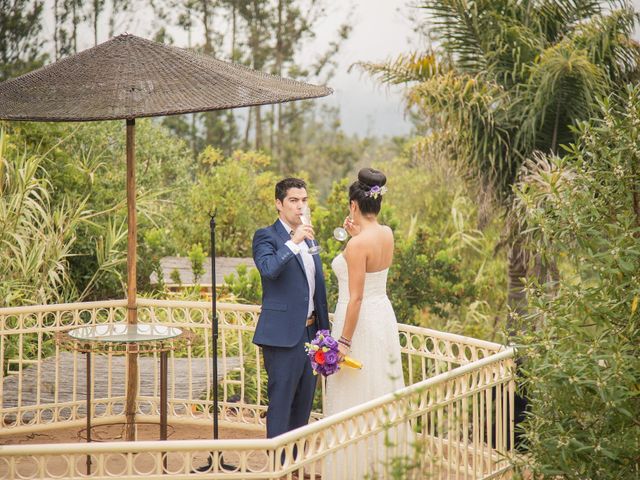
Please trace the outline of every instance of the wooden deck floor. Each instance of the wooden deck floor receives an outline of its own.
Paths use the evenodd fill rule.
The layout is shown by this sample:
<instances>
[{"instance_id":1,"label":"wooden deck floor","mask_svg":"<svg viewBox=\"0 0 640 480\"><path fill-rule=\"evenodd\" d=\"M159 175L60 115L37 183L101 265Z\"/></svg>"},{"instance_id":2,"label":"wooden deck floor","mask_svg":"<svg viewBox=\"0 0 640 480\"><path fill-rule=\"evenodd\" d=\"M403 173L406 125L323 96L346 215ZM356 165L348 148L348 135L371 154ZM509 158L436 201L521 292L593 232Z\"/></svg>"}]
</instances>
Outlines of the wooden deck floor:
<instances>
[{"instance_id":1,"label":"wooden deck floor","mask_svg":"<svg viewBox=\"0 0 640 480\"><path fill-rule=\"evenodd\" d=\"M3 389L2 402L3 408L17 408L20 397L22 406L53 403L62 403L74 401L84 401L86 397L86 362L82 355L69 352L61 352L57 363L59 383L57 397L55 392L56 358L52 357L43 360L40 364L40 382L38 394L38 365L33 365L23 368L21 385L19 375L15 373L7 375L3 380ZM207 387L207 373L212 360L206 358L198 359L175 358L168 361L169 398L200 398L205 394ZM105 355L93 355L93 398L123 397L125 393L125 357L121 355L111 355L111 385L109 385L109 358ZM159 361L151 357L140 356L138 361L140 380L139 396L158 396L156 380L159 374ZM238 357L226 359L226 369L238 368L240 364ZM221 379L225 373L223 361L218 359L218 378ZM84 414L84 404L78 408L79 413ZM77 361L74 368L74 355L78 355ZM22 390L21 396L18 388Z\"/></svg>"}]
</instances>

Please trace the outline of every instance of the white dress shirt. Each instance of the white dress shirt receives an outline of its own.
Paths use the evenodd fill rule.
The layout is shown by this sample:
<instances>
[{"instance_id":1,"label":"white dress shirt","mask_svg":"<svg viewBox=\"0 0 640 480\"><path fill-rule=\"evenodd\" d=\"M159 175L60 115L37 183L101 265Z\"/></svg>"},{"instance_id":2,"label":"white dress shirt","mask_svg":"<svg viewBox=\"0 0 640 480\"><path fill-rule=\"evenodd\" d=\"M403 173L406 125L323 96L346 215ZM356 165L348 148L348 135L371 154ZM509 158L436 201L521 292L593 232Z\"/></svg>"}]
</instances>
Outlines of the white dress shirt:
<instances>
[{"instance_id":1,"label":"white dress shirt","mask_svg":"<svg viewBox=\"0 0 640 480\"><path fill-rule=\"evenodd\" d=\"M296 245L291 239L284 243L290 248L293 253L297 255L299 254L303 262L309 288L309 301L307 319L315 309L314 306L315 278L316 270L314 261L312 256L308 251L309 248L307 244L304 240ZM293 230L288 224L281 219L279 219L281 223L287 232L292 232Z\"/></svg>"}]
</instances>

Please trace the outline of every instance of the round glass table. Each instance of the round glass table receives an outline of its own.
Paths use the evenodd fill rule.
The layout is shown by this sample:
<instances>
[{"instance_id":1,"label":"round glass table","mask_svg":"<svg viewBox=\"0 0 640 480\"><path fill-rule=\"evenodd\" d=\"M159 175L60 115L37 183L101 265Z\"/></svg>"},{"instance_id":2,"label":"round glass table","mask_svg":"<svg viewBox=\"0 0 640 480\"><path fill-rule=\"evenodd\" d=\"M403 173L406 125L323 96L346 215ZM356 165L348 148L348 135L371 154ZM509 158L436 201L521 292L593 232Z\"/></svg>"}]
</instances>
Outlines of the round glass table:
<instances>
[{"instance_id":1,"label":"round glass table","mask_svg":"<svg viewBox=\"0 0 640 480\"><path fill-rule=\"evenodd\" d=\"M107 344L129 344L147 342L162 342L179 337L184 332L176 327L170 327L162 325L144 324L106 324L104 325L99 325L79 327L66 332L74 341L93 343L103 342Z\"/></svg>"},{"instance_id":2,"label":"round glass table","mask_svg":"<svg viewBox=\"0 0 640 480\"><path fill-rule=\"evenodd\" d=\"M59 345L64 348L86 354L86 382L87 442L91 442L91 388L92 384L91 375L91 353L115 354L160 353L160 440L167 440L167 353L173 350L182 342L191 340L192 334L179 328L154 324L101 324L97 325L79 327L57 334L56 339ZM89 475L91 466L90 456L87 460L87 470Z\"/></svg>"}]
</instances>

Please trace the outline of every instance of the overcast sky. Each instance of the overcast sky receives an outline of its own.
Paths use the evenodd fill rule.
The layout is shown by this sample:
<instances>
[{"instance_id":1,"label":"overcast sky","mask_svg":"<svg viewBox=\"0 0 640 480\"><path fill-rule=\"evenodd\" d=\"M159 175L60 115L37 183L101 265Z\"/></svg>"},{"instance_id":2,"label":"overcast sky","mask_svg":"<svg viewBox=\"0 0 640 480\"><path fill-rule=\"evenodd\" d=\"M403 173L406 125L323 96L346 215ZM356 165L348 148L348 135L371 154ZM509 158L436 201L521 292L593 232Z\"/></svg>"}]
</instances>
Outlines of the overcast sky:
<instances>
[{"instance_id":1,"label":"overcast sky","mask_svg":"<svg viewBox=\"0 0 640 480\"><path fill-rule=\"evenodd\" d=\"M405 118L403 110L402 91L398 88L391 90L376 83L357 68L348 69L353 63L361 61L379 62L416 49L420 46L418 36L412 33L412 26L407 18L409 11L406 0L353 0L351 4L351 18L352 32L339 54L339 68L329 84L335 91L333 95L319 101L340 107L343 128L349 133L387 135L396 135L408 133L411 126ZM331 0L333 11L330 20L321 24L317 43L323 43L328 32L335 28L335 24L348 16L349 12L349 2Z\"/></svg>"}]
</instances>

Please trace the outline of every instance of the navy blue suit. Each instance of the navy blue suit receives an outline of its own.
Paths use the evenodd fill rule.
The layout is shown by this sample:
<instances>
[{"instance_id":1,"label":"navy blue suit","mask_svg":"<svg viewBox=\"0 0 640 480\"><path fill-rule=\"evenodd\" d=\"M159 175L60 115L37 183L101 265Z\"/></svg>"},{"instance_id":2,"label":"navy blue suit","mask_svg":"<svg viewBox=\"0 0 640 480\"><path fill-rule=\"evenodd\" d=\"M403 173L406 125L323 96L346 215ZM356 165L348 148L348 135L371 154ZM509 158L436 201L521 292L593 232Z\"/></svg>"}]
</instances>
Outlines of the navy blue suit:
<instances>
[{"instance_id":1,"label":"navy blue suit","mask_svg":"<svg viewBox=\"0 0 640 480\"><path fill-rule=\"evenodd\" d=\"M309 287L302 259L299 254L295 255L285 243L291 237L278 219L273 225L256 231L253 240L253 256L255 264L261 275L263 293L262 308L252 342L261 347L268 378L268 389L269 405L267 413L267 437L271 438L293 429L307 424L311 411L316 382L304 349L304 343L313 339L318 329L329 329L326 292L321 263L318 255L312 255L316 271L315 278L314 306L317 320L315 325L306 328L309 300Z\"/></svg>"}]
</instances>

